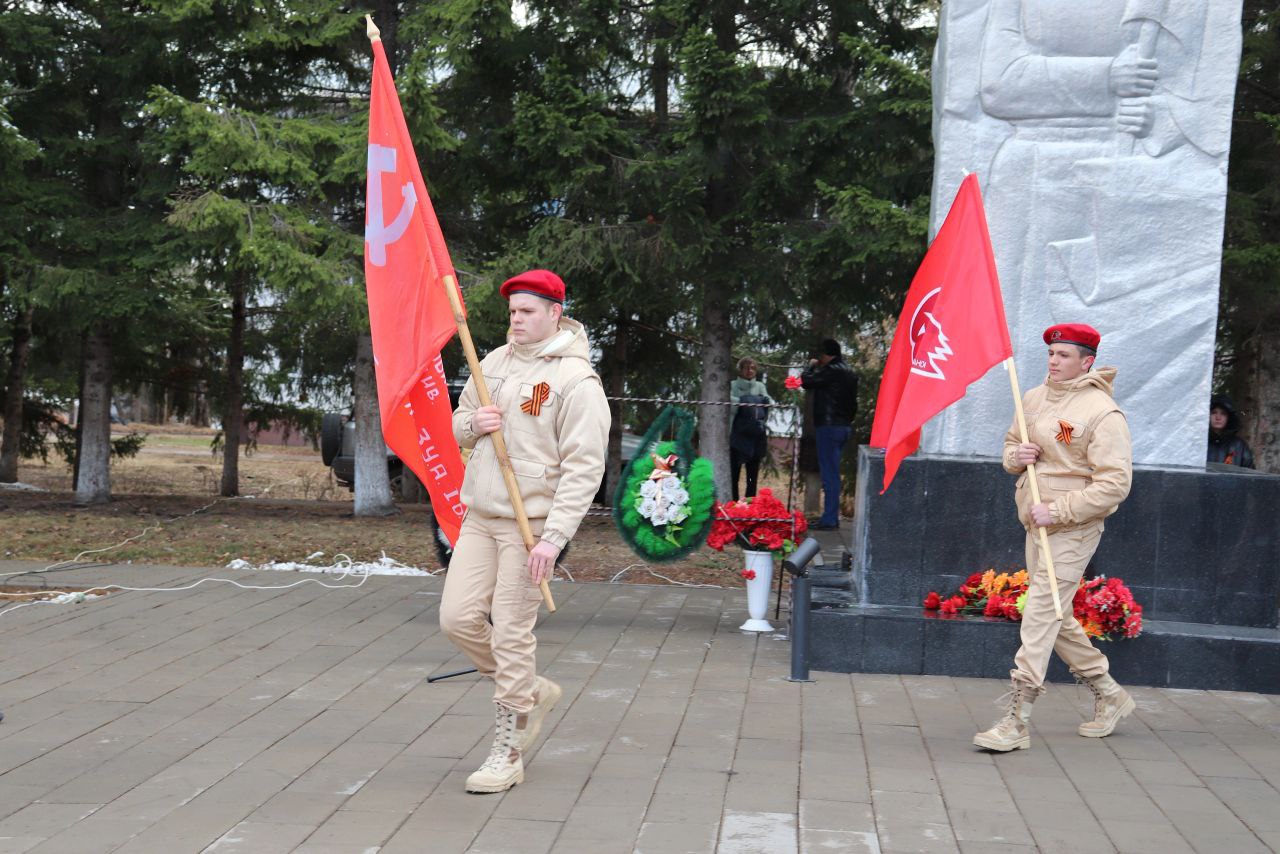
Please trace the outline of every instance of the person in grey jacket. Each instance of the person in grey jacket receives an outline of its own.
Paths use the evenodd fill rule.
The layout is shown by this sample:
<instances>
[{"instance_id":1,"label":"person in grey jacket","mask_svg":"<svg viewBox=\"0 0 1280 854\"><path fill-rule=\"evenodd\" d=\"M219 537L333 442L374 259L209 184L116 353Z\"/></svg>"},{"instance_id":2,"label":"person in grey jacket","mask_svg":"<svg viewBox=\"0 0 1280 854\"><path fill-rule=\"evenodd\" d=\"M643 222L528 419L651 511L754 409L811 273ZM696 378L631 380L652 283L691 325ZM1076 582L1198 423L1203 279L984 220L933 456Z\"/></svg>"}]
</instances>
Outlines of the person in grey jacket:
<instances>
[{"instance_id":1,"label":"person in grey jacket","mask_svg":"<svg viewBox=\"0 0 1280 854\"><path fill-rule=\"evenodd\" d=\"M739 476L744 466L746 470L745 497L750 498L756 494L759 466L767 451L767 409L749 404L769 404L773 402L764 383L756 379L758 367L756 361L747 356L738 362L739 376L731 382L730 402L743 405L735 407L731 424L730 455L733 501L739 500Z\"/></svg>"}]
</instances>

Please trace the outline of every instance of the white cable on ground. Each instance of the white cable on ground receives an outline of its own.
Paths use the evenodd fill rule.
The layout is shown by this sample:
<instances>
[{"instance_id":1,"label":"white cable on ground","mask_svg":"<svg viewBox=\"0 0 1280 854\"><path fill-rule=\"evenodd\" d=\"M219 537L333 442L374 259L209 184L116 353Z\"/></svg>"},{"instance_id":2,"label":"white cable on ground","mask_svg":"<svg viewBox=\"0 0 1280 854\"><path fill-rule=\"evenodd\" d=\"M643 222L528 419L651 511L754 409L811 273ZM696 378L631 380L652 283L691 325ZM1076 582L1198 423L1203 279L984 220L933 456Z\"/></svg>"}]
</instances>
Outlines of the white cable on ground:
<instances>
[{"instance_id":1,"label":"white cable on ground","mask_svg":"<svg viewBox=\"0 0 1280 854\"><path fill-rule=\"evenodd\" d=\"M227 583L239 588L249 590L280 590L289 589L307 583L315 583L328 589L353 589L362 586L371 574L366 571L360 574L360 580L353 584L330 584L314 578L305 578L285 585L248 585L231 579L214 577L200 579L191 584L177 587L136 587L113 584L94 585L90 590L113 590L137 592L181 592L193 589L207 582L218 582ZM79 591L42 590L29 593L6 594L12 596L41 596L56 593L55 599L37 599L31 602L17 604L0 611L0 617L20 608L38 604L65 604L85 601L88 597ZM348 568L339 576L339 580L356 573L349 557L340 554L337 558L346 558Z\"/></svg>"},{"instance_id":2,"label":"white cable on ground","mask_svg":"<svg viewBox=\"0 0 1280 854\"><path fill-rule=\"evenodd\" d=\"M89 590L113 590L139 592L184 592L207 582L227 583L245 590L285 590L307 583L315 583L328 589L352 589L362 586L371 574L434 575L441 570L432 572L406 566L390 558L384 553L377 563L355 564L348 555L335 555L334 563L328 566L315 566L307 564L288 564L288 568L302 571L339 573L339 581L351 575L359 575L360 580L354 584L330 584L311 577L283 585L248 585L231 579L215 577L200 579L190 585L158 588L136 587L115 584L95 585ZM161 528L166 524L195 516L223 501L261 497L288 480L269 485L259 495L220 497L192 511L146 527L139 533L111 546L83 551L70 560L57 562L42 569L0 574L0 578L23 575L36 575L75 565L86 555L97 554L118 548ZM0 616L37 604L63 604L80 603L102 597L79 591L43 589L37 591L4 594L6 599L32 596L32 601L15 604L0 611ZM227 565L233 569L284 569L282 564L265 564L257 567L241 559ZM324 552L313 552L306 560L322 556Z\"/></svg>"},{"instance_id":3,"label":"white cable on ground","mask_svg":"<svg viewBox=\"0 0 1280 854\"><path fill-rule=\"evenodd\" d=\"M302 478L293 478L288 480L276 482L267 486L258 495L232 496L222 496L188 513L172 517L145 527L141 532L113 545L96 549L89 549L81 552L71 559L57 562L42 569L0 574L0 578L24 575L34 575L54 571L76 564L87 555L98 554L119 548L143 537L153 531L162 529L165 525L195 516L224 501L255 499L266 495L275 487L291 483Z\"/></svg>"},{"instance_id":4,"label":"white cable on ground","mask_svg":"<svg viewBox=\"0 0 1280 854\"><path fill-rule=\"evenodd\" d=\"M650 575L666 581L671 584L678 586L697 588L722 589L728 589L721 585L709 584L700 584L677 581L652 570L646 570Z\"/></svg>"},{"instance_id":5,"label":"white cable on ground","mask_svg":"<svg viewBox=\"0 0 1280 854\"><path fill-rule=\"evenodd\" d=\"M283 585L251 585L224 578L203 578L187 586L154 588L136 587L113 584L95 585L89 590L113 590L139 592L177 592L189 590L206 582L224 582L246 590L278 590L289 589L307 583L316 583L328 589L352 589L362 586L370 575L433 576L444 570L426 570L404 564L388 556L383 552L381 558L372 562L357 563L345 554L334 555L333 563L326 565L311 564L306 562L270 562L256 565L242 559L234 559L226 565L226 569L267 571L272 570L338 574L338 580L354 575L361 579L353 584L330 584L311 577ZM41 589L30 592L4 594L5 598L33 597L33 601L17 604L0 611L0 616L22 607L38 604L63 604L78 603L101 597L79 591ZM308 561L324 556L324 552L317 550L303 560Z\"/></svg>"},{"instance_id":6,"label":"white cable on ground","mask_svg":"<svg viewBox=\"0 0 1280 854\"><path fill-rule=\"evenodd\" d=\"M76 604L100 598L108 594L95 594L91 592L41 591L41 593L58 593L54 597L47 599L38 599L30 602L20 603L0 611L0 616L17 609L37 604ZM29 595L27 594L6 594L10 595ZM90 588L94 589L104 589L102 588Z\"/></svg>"},{"instance_id":7,"label":"white cable on ground","mask_svg":"<svg viewBox=\"0 0 1280 854\"><path fill-rule=\"evenodd\" d=\"M610 579L609 583L615 583L624 574L633 569L642 568L651 575L667 582L671 585L694 588L702 588L725 589L722 585L708 584L700 584L678 581L656 572L651 569L647 569L645 564L641 563L636 563L626 567L617 573Z\"/></svg>"}]
</instances>

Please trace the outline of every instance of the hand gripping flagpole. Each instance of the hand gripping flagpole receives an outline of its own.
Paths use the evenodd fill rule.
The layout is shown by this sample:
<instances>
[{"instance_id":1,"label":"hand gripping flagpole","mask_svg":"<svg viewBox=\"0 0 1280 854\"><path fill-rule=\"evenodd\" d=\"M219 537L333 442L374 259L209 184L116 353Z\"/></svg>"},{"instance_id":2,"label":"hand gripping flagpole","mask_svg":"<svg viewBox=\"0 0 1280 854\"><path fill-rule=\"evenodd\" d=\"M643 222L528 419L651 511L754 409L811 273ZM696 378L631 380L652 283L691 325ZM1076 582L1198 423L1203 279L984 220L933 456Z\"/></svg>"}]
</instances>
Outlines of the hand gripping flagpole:
<instances>
[{"instance_id":1,"label":"hand gripping flagpole","mask_svg":"<svg viewBox=\"0 0 1280 854\"><path fill-rule=\"evenodd\" d=\"M1046 528L1035 525L1038 531L1041 549L1050 585L1056 618L1060 622L1064 619L1059 593L1058 582L1054 566ZM1029 443L1028 431L1014 359L1010 356L1005 362L1010 378L1015 406L1016 418L1023 445ZM1029 463L1027 469L1032 496L1033 505L1041 504L1041 500L1035 463ZM1028 571L1034 571L1029 566Z\"/></svg>"},{"instance_id":2,"label":"hand gripping flagpole","mask_svg":"<svg viewBox=\"0 0 1280 854\"><path fill-rule=\"evenodd\" d=\"M450 274L442 278L442 283L448 295L460 338L482 406L491 406L492 402L458 293L456 281ZM537 543L530 526L518 484L507 451L501 428L488 434L493 443L519 529L527 549L531 551ZM540 582L540 588L545 604L550 612L557 610L548 584L545 579Z\"/></svg>"}]
</instances>

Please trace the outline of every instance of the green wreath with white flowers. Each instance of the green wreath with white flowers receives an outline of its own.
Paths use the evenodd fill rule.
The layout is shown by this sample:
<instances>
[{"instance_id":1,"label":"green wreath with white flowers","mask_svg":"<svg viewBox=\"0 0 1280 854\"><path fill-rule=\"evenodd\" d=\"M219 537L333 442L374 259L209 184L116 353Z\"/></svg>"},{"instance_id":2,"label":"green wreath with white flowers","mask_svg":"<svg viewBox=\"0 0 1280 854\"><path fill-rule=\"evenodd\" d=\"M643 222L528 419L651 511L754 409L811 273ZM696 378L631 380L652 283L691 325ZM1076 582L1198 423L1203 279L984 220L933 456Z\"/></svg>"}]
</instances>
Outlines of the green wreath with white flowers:
<instances>
[{"instance_id":1,"label":"green wreath with white flowers","mask_svg":"<svg viewBox=\"0 0 1280 854\"><path fill-rule=\"evenodd\" d=\"M613 514L616 526L626 542L641 557L652 562L673 562L696 549L705 541L715 500L714 467L710 460L696 456L691 443L695 420L690 412L668 405L645 434L635 457L625 469L615 497ZM675 423L676 439L663 441L661 437Z\"/></svg>"}]
</instances>

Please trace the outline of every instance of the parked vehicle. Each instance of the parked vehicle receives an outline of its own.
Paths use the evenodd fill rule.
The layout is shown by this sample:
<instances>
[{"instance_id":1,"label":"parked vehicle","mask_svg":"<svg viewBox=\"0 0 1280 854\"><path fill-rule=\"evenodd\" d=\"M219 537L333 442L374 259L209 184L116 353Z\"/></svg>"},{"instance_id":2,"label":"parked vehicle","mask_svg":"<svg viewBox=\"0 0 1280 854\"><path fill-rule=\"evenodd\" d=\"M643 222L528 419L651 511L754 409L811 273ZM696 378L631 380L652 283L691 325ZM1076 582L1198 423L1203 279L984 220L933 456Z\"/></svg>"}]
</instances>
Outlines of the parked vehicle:
<instances>
[{"instance_id":1,"label":"parked vehicle","mask_svg":"<svg viewBox=\"0 0 1280 854\"><path fill-rule=\"evenodd\" d=\"M324 464L332 468L334 476L338 483L353 491L355 475L355 420L341 413L331 412L323 414L321 426L321 453ZM403 463L388 446L386 452L389 477L393 480L403 475Z\"/></svg>"},{"instance_id":2,"label":"parked vehicle","mask_svg":"<svg viewBox=\"0 0 1280 854\"><path fill-rule=\"evenodd\" d=\"M354 491L355 470L355 418L339 412L329 412L322 415L320 443L323 464L332 468L335 479L350 490ZM402 477L405 471L403 463L390 448L386 447L386 453L389 477L393 482ZM464 381L456 380L448 383L451 407L456 407L464 385Z\"/></svg>"}]
</instances>

